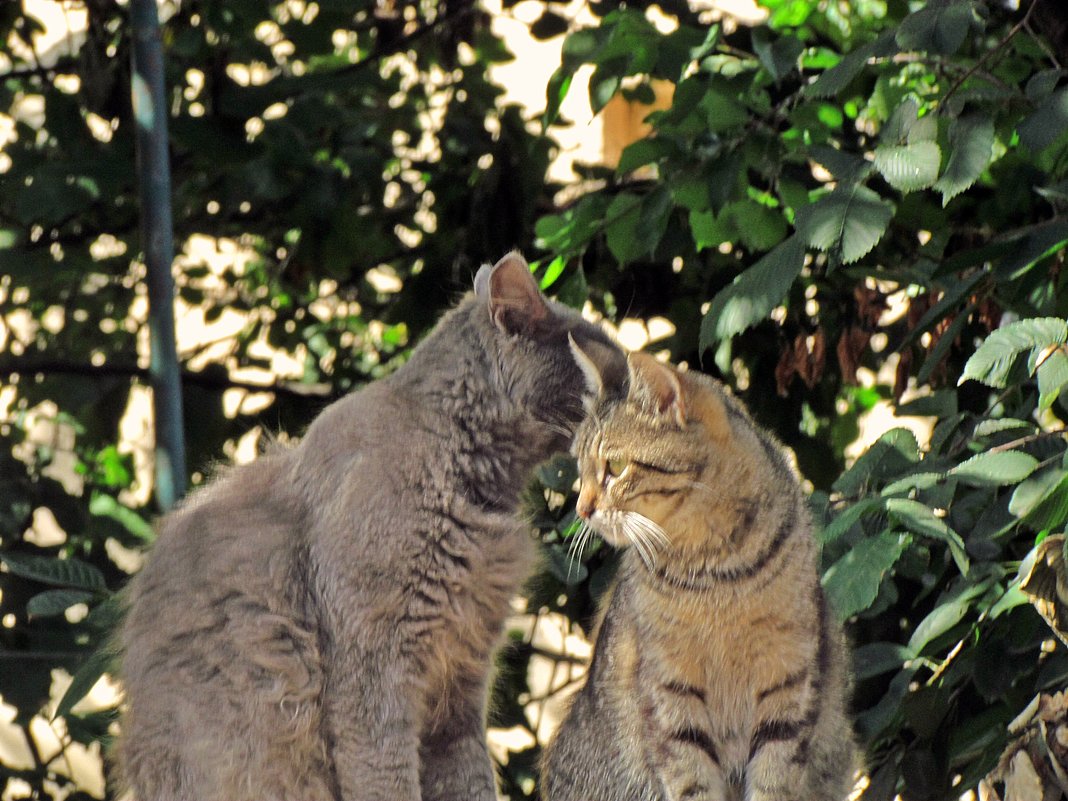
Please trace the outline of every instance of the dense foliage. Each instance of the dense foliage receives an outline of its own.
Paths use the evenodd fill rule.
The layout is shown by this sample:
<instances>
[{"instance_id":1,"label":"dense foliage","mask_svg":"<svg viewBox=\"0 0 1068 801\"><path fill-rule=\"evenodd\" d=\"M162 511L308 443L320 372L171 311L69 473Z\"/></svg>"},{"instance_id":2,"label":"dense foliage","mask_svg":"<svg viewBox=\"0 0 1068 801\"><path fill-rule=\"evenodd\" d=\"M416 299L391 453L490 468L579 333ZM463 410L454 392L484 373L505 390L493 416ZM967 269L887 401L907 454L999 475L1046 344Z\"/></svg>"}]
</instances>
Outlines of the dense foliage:
<instances>
[{"instance_id":1,"label":"dense foliage","mask_svg":"<svg viewBox=\"0 0 1068 801\"><path fill-rule=\"evenodd\" d=\"M765 0L769 21L755 28L720 25L682 2L659 4L677 25L655 27L643 2L590 4L597 24L570 23L549 3L532 33L566 37L543 120L529 127L516 107L501 108L485 67L508 56L472 3L199 1L180 3L166 23L177 241L188 246L178 276L181 301L210 320L234 309L247 316L221 349L183 353L191 466L200 474L254 426L296 433L331 396L387 372L469 278L474 266L518 244L537 256L544 287L577 306L588 300L611 319L666 317L675 332L657 346L728 381L763 423L794 449L811 493L825 565L824 584L856 642L857 725L872 777L866 799L953 799L991 770L1008 739L1007 725L1036 693L1068 685L1068 656L1017 585L1022 561L1068 518L1067 394L1068 72L1057 3L942 2ZM54 716L66 743L106 739L114 711L71 712L108 663L94 653L113 623L111 595L128 576L124 551L150 541L153 516L119 423L148 363L135 204L125 7L93 0L86 39L35 54L33 15L11 3L0 9L0 64L14 64L0 85L0 110L16 121L0 162L0 371L8 377L0 421L0 693L31 747L32 766L0 763L2 782L22 780L46 797L68 793L62 752L42 751L34 718ZM546 571L530 585L529 609L561 613L585 630L612 571L613 554L594 543L569 566L574 469L563 459L543 469L529 499L546 547ZM544 180L563 97L579 89L585 66L594 110L618 95L643 103L670 84L672 105L651 115L652 134L626 148L617 169L588 165L565 196ZM545 650L519 631L502 659L493 724L538 731L526 713L528 665ZM931 424L930 437L894 427L855 459L863 420L884 407ZM240 371L265 364L264 345L300 360L303 379L262 389ZM501 774L512 798L533 797L538 744L510 756ZM188 243L200 236L231 238L235 255L221 267L202 262ZM55 667L76 672L58 711L50 699ZM259 403L223 408L227 390L267 399ZM61 536L42 537L44 509L54 517Z\"/></svg>"}]
</instances>

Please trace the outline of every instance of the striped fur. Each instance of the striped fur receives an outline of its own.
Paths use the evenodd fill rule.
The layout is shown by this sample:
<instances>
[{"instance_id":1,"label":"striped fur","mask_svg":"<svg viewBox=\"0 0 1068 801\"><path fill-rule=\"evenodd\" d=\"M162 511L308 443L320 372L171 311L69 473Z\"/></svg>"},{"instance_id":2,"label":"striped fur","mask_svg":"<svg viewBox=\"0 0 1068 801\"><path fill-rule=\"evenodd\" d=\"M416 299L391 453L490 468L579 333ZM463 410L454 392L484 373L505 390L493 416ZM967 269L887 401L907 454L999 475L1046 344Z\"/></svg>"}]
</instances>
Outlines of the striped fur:
<instances>
[{"instance_id":1,"label":"striped fur","mask_svg":"<svg viewBox=\"0 0 1068 801\"><path fill-rule=\"evenodd\" d=\"M798 481L780 446L710 377L676 370L642 354L632 354L626 388L614 390L597 377L596 357L577 351L576 356L599 395L575 440L582 480L578 509L590 526L614 546L629 546L604 607L589 675L545 755L542 790L547 801L703 801L841 801L848 794L855 766L851 727L846 712L847 652L841 627L829 611L818 578L815 547Z\"/></svg>"}]
</instances>

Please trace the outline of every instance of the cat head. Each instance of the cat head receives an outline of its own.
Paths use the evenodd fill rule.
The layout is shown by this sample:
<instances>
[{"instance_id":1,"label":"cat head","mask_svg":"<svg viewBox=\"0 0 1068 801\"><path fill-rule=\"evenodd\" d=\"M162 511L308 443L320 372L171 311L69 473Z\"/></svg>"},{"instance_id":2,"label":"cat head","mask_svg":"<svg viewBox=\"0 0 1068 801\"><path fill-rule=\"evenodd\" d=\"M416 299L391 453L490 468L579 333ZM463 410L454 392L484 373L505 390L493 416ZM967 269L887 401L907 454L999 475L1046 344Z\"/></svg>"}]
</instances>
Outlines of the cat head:
<instances>
[{"instance_id":1,"label":"cat head","mask_svg":"<svg viewBox=\"0 0 1068 801\"><path fill-rule=\"evenodd\" d=\"M571 354L570 341L579 342L617 370L625 371L625 356L604 332L570 308L549 299L540 291L527 263L519 253L512 251L494 265L483 265L474 280L475 310L492 349L500 383L511 400L554 433L552 448L566 449L583 414L582 401L586 385L581 368Z\"/></svg>"},{"instance_id":2,"label":"cat head","mask_svg":"<svg viewBox=\"0 0 1068 801\"><path fill-rule=\"evenodd\" d=\"M627 357L626 371L621 376L614 365L605 365L600 354L576 342L572 347L593 398L589 415L577 432L573 451L579 462L581 486L576 512L613 546L634 545L647 563L664 546L684 547L701 534L697 520L711 496L730 494L730 473L722 471L723 485L708 486L709 476L718 472L711 464L730 465L738 443L731 417L746 414L713 379L663 364L648 354L634 352Z\"/></svg>"}]
</instances>

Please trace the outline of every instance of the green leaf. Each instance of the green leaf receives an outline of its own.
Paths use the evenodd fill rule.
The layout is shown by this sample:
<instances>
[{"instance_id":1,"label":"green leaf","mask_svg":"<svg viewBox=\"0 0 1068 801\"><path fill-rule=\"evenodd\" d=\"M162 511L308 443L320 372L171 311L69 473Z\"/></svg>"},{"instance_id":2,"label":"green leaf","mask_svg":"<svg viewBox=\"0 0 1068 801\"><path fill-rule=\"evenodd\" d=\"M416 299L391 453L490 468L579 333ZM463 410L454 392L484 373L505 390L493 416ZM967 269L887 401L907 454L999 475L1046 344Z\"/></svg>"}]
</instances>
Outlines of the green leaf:
<instances>
[{"instance_id":1,"label":"green leaf","mask_svg":"<svg viewBox=\"0 0 1068 801\"><path fill-rule=\"evenodd\" d=\"M9 552L1 552L0 560L13 575L51 585L96 591L104 591L106 587L103 574L95 567L72 557L66 559Z\"/></svg>"},{"instance_id":2,"label":"green leaf","mask_svg":"<svg viewBox=\"0 0 1068 801\"><path fill-rule=\"evenodd\" d=\"M903 50L918 50L945 55L952 55L959 50L970 28L974 13L972 2L959 2L943 3L933 2L904 18L898 28L895 40Z\"/></svg>"},{"instance_id":3,"label":"green leaf","mask_svg":"<svg viewBox=\"0 0 1068 801\"><path fill-rule=\"evenodd\" d=\"M813 204L797 210L797 228L799 236L809 245L831 254L846 264L853 263L868 254L882 238L894 213L893 206L867 187L857 184L850 187L839 187Z\"/></svg>"},{"instance_id":4,"label":"green leaf","mask_svg":"<svg viewBox=\"0 0 1068 801\"><path fill-rule=\"evenodd\" d=\"M941 151L935 142L921 141L909 144L889 146L881 145L874 151L874 163L876 168L884 177L891 186L905 193L927 188L933 185L937 179L941 158Z\"/></svg>"},{"instance_id":5,"label":"green leaf","mask_svg":"<svg viewBox=\"0 0 1068 801\"><path fill-rule=\"evenodd\" d=\"M995 140L994 120L987 114L977 113L960 117L954 120L949 131L950 147L946 167L942 175L934 186L943 195L943 208L955 197L972 186L991 162Z\"/></svg>"},{"instance_id":6,"label":"green leaf","mask_svg":"<svg viewBox=\"0 0 1068 801\"><path fill-rule=\"evenodd\" d=\"M909 493L916 490L924 490L933 488L944 480L944 475L940 473L926 472L917 472L887 484L879 494L886 498Z\"/></svg>"},{"instance_id":7,"label":"green leaf","mask_svg":"<svg viewBox=\"0 0 1068 801\"><path fill-rule=\"evenodd\" d=\"M625 174L645 165L656 162L665 157L675 154L677 150L676 146L666 139L653 137L642 139L632 143L623 150L617 168L618 173Z\"/></svg>"},{"instance_id":8,"label":"green leaf","mask_svg":"<svg viewBox=\"0 0 1068 801\"><path fill-rule=\"evenodd\" d=\"M805 247L797 236L786 240L735 279L732 284L717 294L701 323L699 346L702 351L719 341L728 339L761 321L780 303L804 265Z\"/></svg>"},{"instance_id":9,"label":"green leaf","mask_svg":"<svg viewBox=\"0 0 1068 801\"><path fill-rule=\"evenodd\" d=\"M1037 382L1040 396L1039 403L1039 409L1044 410L1049 408L1057 399L1068 384L1068 355L1065 351L1064 346L1059 346L1051 351L1047 350L1040 354L1043 358L1036 371Z\"/></svg>"},{"instance_id":10,"label":"green leaf","mask_svg":"<svg viewBox=\"0 0 1068 801\"><path fill-rule=\"evenodd\" d=\"M123 505L113 496L102 493L95 493L90 501L89 510L92 515L111 519L119 523L132 535L146 542L152 542L155 538L155 532L151 524L135 511Z\"/></svg>"},{"instance_id":11,"label":"green leaf","mask_svg":"<svg viewBox=\"0 0 1068 801\"><path fill-rule=\"evenodd\" d=\"M832 542L847 532L865 515L877 510L882 512L883 504L881 498L874 497L863 499L850 505L832 520L819 532L818 539L821 544L826 544Z\"/></svg>"},{"instance_id":12,"label":"green leaf","mask_svg":"<svg viewBox=\"0 0 1068 801\"><path fill-rule=\"evenodd\" d=\"M907 646L896 643L890 642L875 642L865 644L855 649L853 656L854 666L854 680L861 681L899 668L915 655Z\"/></svg>"},{"instance_id":13,"label":"green leaf","mask_svg":"<svg viewBox=\"0 0 1068 801\"><path fill-rule=\"evenodd\" d=\"M1014 281L1022 277L1041 261L1063 249L1068 243L1068 223L1060 218L1035 226L1029 230L1027 234L1014 242L1015 247L1008 251L998 266L995 275L1000 280Z\"/></svg>"},{"instance_id":14,"label":"green leaf","mask_svg":"<svg viewBox=\"0 0 1068 801\"><path fill-rule=\"evenodd\" d=\"M1034 423L1014 418L998 418L996 419L989 419L981 421L975 428L972 436L976 439L989 436L993 434L1009 430L1017 430L1021 429L1034 430Z\"/></svg>"},{"instance_id":15,"label":"green leaf","mask_svg":"<svg viewBox=\"0 0 1068 801\"><path fill-rule=\"evenodd\" d=\"M70 685L59 702L55 714L55 718L64 717L71 712L72 708L90 692L102 676L111 669L114 657L109 648L105 646L90 654L74 674Z\"/></svg>"},{"instance_id":16,"label":"green leaf","mask_svg":"<svg viewBox=\"0 0 1068 801\"><path fill-rule=\"evenodd\" d=\"M972 486L1001 486L1018 483L1028 477L1038 467L1038 460L1029 454L1015 450L981 453L965 461L948 471L947 476L952 477Z\"/></svg>"},{"instance_id":17,"label":"green leaf","mask_svg":"<svg viewBox=\"0 0 1068 801\"><path fill-rule=\"evenodd\" d=\"M557 68L549 80L547 86L547 103L542 122L543 129L547 128L557 121L562 103L566 98L572 85L574 75L572 71L562 66Z\"/></svg>"},{"instance_id":18,"label":"green leaf","mask_svg":"<svg viewBox=\"0 0 1068 801\"><path fill-rule=\"evenodd\" d=\"M733 98L720 92L715 88L708 90L698 105L704 111L707 129L714 133L718 133L742 126L749 121L750 115L746 108Z\"/></svg>"},{"instance_id":19,"label":"green leaf","mask_svg":"<svg viewBox=\"0 0 1068 801\"><path fill-rule=\"evenodd\" d=\"M668 222L673 206L671 193L668 187L662 185L655 188L642 199L639 215L635 231L636 240L641 243L643 250L643 255L651 255L656 249L662 238Z\"/></svg>"},{"instance_id":20,"label":"green leaf","mask_svg":"<svg viewBox=\"0 0 1068 801\"><path fill-rule=\"evenodd\" d=\"M987 591L991 584L990 580L980 584L968 586L935 607L918 625L909 640L908 647L917 655L930 642L948 631L959 623L971 609L973 600Z\"/></svg>"},{"instance_id":21,"label":"green leaf","mask_svg":"<svg viewBox=\"0 0 1068 801\"><path fill-rule=\"evenodd\" d=\"M94 598L94 593L83 590L58 589L45 591L30 598L26 605L26 611L32 617L52 617L61 615L69 608L80 603L85 603Z\"/></svg>"},{"instance_id":22,"label":"green leaf","mask_svg":"<svg viewBox=\"0 0 1068 801\"><path fill-rule=\"evenodd\" d=\"M766 27L755 27L752 32L753 49L764 67L771 76L773 81L778 84L787 75L796 69L798 60L805 48L804 43L799 39L788 34L782 33L775 35Z\"/></svg>"},{"instance_id":23,"label":"green leaf","mask_svg":"<svg viewBox=\"0 0 1068 801\"><path fill-rule=\"evenodd\" d=\"M1068 517L1068 472L1058 468L1051 468L1029 477L1016 487L1009 504L1009 511L1036 530L1052 529L1061 525Z\"/></svg>"},{"instance_id":24,"label":"green leaf","mask_svg":"<svg viewBox=\"0 0 1068 801\"><path fill-rule=\"evenodd\" d=\"M747 248L758 251L768 251L785 238L787 231L787 226L780 210L766 206L751 199L747 199L728 204L724 210L724 215L729 215L740 238Z\"/></svg>"},{"instance_id":25,"label":"green leaf","mask_svg":"<svg viewBox=\"0 0 1068 801\"><path fill-rule=\"evenodd\" d=\"M1063 345L1068 339L1068 322L1058 318L1031 318L1011 323L993 331L968 360L958 384L972 379L996 388L1005 388L1010 373L1018 358L1027 351L1041 351L1052 345Z\"/></svg>"},{"instance_id":26,"label":"green leaf","mask_svg":"<svg viewBox=\"0 0 1068 801\"><path fill-rule=\"evenodd\" d=\"M970 567L964 543L959 534L955 531L924 504L910 499L900 498L886 498L886 511L902 525L911 531L946 543L960 572L966 575Z\"/></svg>"},{"instance_id":27,"label":"green leaf","mask_svg":"<svg viewBox=\"0 0 1068 801\"><path fill-rule=\"evenodd\" d=\"M704 211L690 211L689 218L691 234L698 252L710 247L716 247L724 242L731 241L737 233L736 229L730 217L726 214L721 214L718 218L711 209Z\"/></svg>"},{"instance_id":28,"label":"green leaf","mask_svg":"<svg viewBox=\"0 0 1068 801\"><path fill-rule=\"evenodd\" d=\"M622 264L635 260L647 252L646 243L640 241L635 235L641 212L641 198L633 193L624 192L616 196L607 209L605 231L607 245L613 256Z\"/></svg>"},{"instance_id":29,"label":"green leaf","mask_svg":"<svg viewBox=\"0 0 1068 801\"><path fill-rule=\"evenodd\" d=\"M1063 136L1068 129L1068 87L1064 87L1046 98L1036 111L1022 121L1017 128L1021 142L1033 152L1037 153L1043 151Z\"/></svg>"},{"instance_id":30,"label":"green leaf","mask_svg":"<svg viewBox=\"0 0 1068 801\"><path fill-rule=\"evenodd\" d=\"M550 263L546 269L539 284L539 288L544 291L553 285L563 272L567 264L567 259L561 256L556 256Z\"/></svg>"},{"instance_id":31,"label":"green leaf","mask_svg":"<svg viewBox=\"0 0 1068 801\"><path fill-rule=\"evenodd\" d=\"M822 583L832 607L840 619L845 620L870 607L877 595L884 576L898 560L908 539L895 533L885 531L874 537L862 540L825 572Z\"/></svg>"},{"instance_id":32,"label":"green leaf","mask_svg":"<svg viewBox=\"0 0 1068 801\"><path fill-rule=\"evenodd\" d=\"M836 492L848 496L860 493L870 484L891 476L899 475L907 470L911 471L920 458L919 446L914 433L910 429L898 427L886 432L874 443L834 482L832 489Z\"/></svg>"},{"instance_id":33,"label":"green leaf","mask_svg":"<svg viewBox=\"0 0 1068 801\"><path fill-rule=\"evenodd\" d=\"M576 586L582 583L588 576L588 568L581 560L581 554L575 554L573 558L560 544L553 543L543 551L547 554L546 565L550 574L564 585L570 587Z\"/></svg>"},{"instance_id":34,"label":"green leaf","mask_svg":"<svg viewBox=\"0 0 1068 801\"><path fill-rule=\"evenodd\" d=\"M884 32L875 40L854 50L843 57L839 63L824 72L812 83L805 88L805 95L817 98L829 98L836 95L848 86L867 64L869 59L888 56L896 49L893 29Z\"/></svg>"}]
</instances>

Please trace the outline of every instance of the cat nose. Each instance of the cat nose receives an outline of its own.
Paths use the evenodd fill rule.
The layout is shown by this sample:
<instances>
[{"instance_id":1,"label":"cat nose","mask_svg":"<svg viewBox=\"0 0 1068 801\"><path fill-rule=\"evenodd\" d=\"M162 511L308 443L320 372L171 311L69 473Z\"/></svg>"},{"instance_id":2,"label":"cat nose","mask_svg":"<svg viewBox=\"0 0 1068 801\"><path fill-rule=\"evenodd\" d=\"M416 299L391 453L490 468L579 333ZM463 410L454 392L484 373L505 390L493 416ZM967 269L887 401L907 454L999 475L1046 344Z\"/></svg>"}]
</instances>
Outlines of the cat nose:
<instances>
[{"instance_id":1,"label":"cat nose","mask_svg":"<svg viewBox=\"0 0 1068 801\"><path fill-rule=\"evenodd\" d=\"M596 510L596 498L593 492L580 491L579 497L576 506L576 512L580 518L584 520L588 519Z\"/></svg>"}]
</instances>

